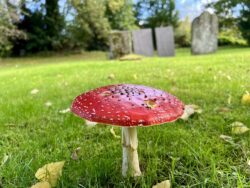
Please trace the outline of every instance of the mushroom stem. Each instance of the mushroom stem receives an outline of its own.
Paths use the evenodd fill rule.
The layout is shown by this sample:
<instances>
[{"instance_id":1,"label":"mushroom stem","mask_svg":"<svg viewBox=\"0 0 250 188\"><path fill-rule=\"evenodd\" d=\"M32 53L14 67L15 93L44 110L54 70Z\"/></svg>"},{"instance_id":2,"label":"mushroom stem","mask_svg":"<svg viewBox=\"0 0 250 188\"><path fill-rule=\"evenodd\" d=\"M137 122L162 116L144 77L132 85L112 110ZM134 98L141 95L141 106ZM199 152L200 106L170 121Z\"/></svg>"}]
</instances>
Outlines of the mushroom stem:
<instances>
[{"instance_id":1,"label":"mushroom stem","mask_svg":"<svg viewBox=\"0 0 250 188\"><path fill-rule=\"evenodd\" d=\"M138 145L137 132L136 127L127 127L129 128L123 127L122 130L122 137L123 155L122 170L122 174L124 177L128 175L135 176L139 176L141 175L141 171L140 171L138 155L137 150Z\"/></svg>"}]
</instances>

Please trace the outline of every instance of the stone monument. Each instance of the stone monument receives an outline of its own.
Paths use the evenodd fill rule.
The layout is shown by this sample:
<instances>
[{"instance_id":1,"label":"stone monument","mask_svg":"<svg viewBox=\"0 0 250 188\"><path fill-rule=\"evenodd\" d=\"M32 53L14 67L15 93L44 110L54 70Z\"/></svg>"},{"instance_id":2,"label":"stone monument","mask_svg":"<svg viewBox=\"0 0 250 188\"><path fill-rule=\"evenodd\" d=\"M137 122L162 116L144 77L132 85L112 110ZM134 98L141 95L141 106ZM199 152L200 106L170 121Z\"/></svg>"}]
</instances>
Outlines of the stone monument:
<instances>
[{"instance_id":1,"label":"stone monument","mask_svg":"<svg viewBox=\"0 0 250 188\"><path fill-rule=\"evenodd\" d=\"M133 47L135 55L136 54L147 56L153 56L154 54L154 48L153 43L152 30L150 29L139 29L141 30L136 30L132 31Z\"/></svg>"},{"instance_id":2,"label":"stone monument","mask_svg":"<svg viewBox=\"0 0 250 188\"><path fill-rule=\"evenodd\" d=\"M110 58L112 59L119 58L125 55L132 53L132 43L131 32L127 31L112 31L110 34L109 38L110 46Z\"/></svg>"},{"instance_id":3,"label":"stone monument","mask_svg":"<svg viewBox=\"0 0 250 188\"><path fill-rule=\"evenodd\" d=\"M156 40L158 55L161 56L174 56L175 54L174 34L173 27L171 26L167 26L169 27L164 27L156 28L155 31L156 36Z\"/></svg>"},{"instance_id":4,"label":"stone monument","mask_svg":"<svg viewBox=\"0 0 250 188\"><path fill-rule=\"evenodd\" d=\"M192 49L191 47L192 54L205 54L212 53L216 52L218 44L218 38L217 40L218 30L218 19L216 15L214 14L210 14L209 12L205 11L198 17L193 20L192 25Z\"/></svg>"}]
</instances>

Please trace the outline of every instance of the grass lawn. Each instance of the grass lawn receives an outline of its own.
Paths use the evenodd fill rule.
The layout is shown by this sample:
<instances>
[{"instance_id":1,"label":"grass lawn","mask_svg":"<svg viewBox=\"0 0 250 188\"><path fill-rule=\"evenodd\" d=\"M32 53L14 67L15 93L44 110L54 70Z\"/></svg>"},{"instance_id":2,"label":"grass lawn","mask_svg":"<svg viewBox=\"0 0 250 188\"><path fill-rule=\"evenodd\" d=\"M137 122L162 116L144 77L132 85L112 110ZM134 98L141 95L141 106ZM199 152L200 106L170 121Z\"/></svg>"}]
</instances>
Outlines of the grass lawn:
<instances>
[{"instance_id":1,"label":"grass lawn","mask_svg":"<svg viewBox=\"0 0 250 188\"><path fill-rule=\"evenodd\" d=\"M240 121L250 128L250 107L241 105L240 100L246 90L250 91L250 48L219 49L216 55L191 56L188 49L177 49L177 56L172 58L146 58L141 61L108 61L104 53L94 53L61 57L52 57L8 59L0 61L0 187L8 188L17 187L28 187L37 182L35 175L37 169L48 163L62 160L66 161L58 187L119 187L129 187L147 188L163 180L170 179L173 187L250 187L250 165L246 164L250 156L250 132L240 135L232 135L230 124L236 121ZM99 126L92 128L86 127L84 121L69 112L64 114L58 112L69 108L73 99L81 93L100 86L118 83L128 83L141 84L165 90L175 95L187 104L197 104L203 109L203 113L184 122L180 120L176 122L148 128L138 127L139 149L139 157L143 176L136 179L122 177L121 172L122 152L120 139L115 138L110 132L111 126ZM81 147L77 160L71 159L71 154L77 147ZM220 138L220 135L227 135L232 137L231 141L227 142ZM230 108L229 112L217 112L224 107ZM116 134L121 135L120 128L115 127ZM40 90L37 94L30 94L33 89ZM53 104L50 108L44 104L49 101ZM1 163L5 155L9 156L7 161ZM114 79L108 78L110 74L114 74Z\"/></svg>"}]
</instances>

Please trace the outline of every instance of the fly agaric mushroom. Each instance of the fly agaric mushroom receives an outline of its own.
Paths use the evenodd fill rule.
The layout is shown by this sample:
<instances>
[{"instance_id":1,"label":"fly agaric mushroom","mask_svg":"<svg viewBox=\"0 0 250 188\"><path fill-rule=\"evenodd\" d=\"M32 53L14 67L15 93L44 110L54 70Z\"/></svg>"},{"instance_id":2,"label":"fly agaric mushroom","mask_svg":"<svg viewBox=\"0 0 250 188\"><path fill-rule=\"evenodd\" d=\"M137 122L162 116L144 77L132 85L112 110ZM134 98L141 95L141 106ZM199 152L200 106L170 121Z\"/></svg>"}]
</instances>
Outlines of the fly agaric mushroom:
<instances>
[{"instance_id":1,"label":"fly agaric mushroom","mask_svg":"<svg viewBox=\"0 0 250 188\"><path fill-rule=\"evenodd\" d=\"M117 85L112 85L101 87L79 95L73 102L71 110L77 115L89 121L118 126L122 126L122 142L123 152L122 173L123 177L129 174L133 176L140 176L141 174L137 150L138 143L136 126L152 126L174 121L181 117L184 111L184 104L174 96L160 90L140 85L124 84L119 84Z\"/></svg>"}]
</instances>

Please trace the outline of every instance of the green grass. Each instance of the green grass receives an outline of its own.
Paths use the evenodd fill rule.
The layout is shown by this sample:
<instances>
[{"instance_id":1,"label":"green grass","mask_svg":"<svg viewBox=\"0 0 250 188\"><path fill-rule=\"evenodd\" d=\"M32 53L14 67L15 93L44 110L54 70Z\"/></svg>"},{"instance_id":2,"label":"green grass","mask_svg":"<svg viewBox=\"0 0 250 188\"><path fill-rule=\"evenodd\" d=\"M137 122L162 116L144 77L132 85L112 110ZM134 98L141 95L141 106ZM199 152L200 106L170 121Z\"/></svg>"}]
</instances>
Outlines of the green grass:
<instances>
[{"instance_id":1,"label":"green grass","mask_svg":"<svg viewBox=\"0 0 250 188\"><path fill-rule=\"evenodd\" d=\"M250 187L250 168L247 164L247 159L250 159L250 140L249 133L237 136L231 134L230 123L239 120L250 128L250 107L241 105L240 101L241 97L246 90L250 91L250 48L238 49L220 49L215 55L191 56L186 48L177 50L177 56L173 58L146 58L142 61L128 62L112 61L106 60L106 54L97 52L88 54L60 57L5 59L0 62L0 162L4 155L9 155L8 161L0 166L0 187L8 188L17 187L29 187L37 181L34 175L37 169L47 163L64 160L66 161L62 176L57 187L131 187L146 188L166 179L170 179L174 187ZM78 94L100 86L118 83L128 83L141 84L165 90L175 95L187 104L196 104L202 107L203 113L185 122L181 121L148 128L138 128L140 165L144 175L137 179L121 177L121 164L122 160L121 141L113 137L110 132L110 126L100 126L92 128L88 128L84 125L84 121L70 113L60 114L60 110L70 107L72 101ZM71 160L71 154L77 147L81 147L78 160ZM234 137L232 143L226 142L218 137L222 134ZM231 108L230 112L218 113L215 108L226 107ZM31 95L30 91L36 88L40 91L35 95ZM54 104L49 108L45 106L46 101L50 101ZM115 74L115 79L108 79L109 74ZM116 134L120 134L120 129L115 127ZM137 79L133 78L136 73Z\"/></svg>"}]
</instances>

